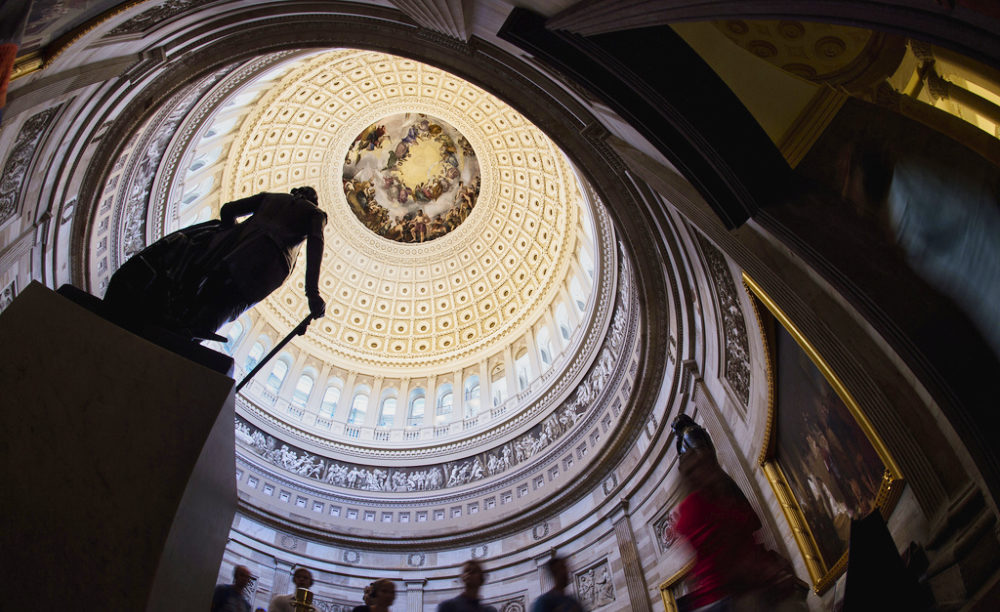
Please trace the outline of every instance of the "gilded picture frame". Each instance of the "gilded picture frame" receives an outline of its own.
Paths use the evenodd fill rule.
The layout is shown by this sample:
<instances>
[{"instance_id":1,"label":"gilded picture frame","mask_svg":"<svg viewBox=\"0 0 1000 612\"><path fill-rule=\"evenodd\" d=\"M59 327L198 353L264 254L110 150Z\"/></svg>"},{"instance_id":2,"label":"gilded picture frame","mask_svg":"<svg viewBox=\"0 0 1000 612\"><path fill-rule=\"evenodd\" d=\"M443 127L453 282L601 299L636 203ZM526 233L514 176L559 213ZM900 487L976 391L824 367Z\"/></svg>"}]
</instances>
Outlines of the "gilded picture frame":
<instances>
[{"instance_id":1,"label":"gilded picture frame","mask_svg":"<svg viewBox=\"0 0 1000 612\"><path fill-rule=\"evenodd\" d=\"M659 589L665 612L679 612L675 590L681 585L694 565L694 560L691 560L675 573L659 585Z\"/></svg>"},{"instance_id":2,"label":"gilded picture frame","mask_svg":"<svg viewBox=\"0 0 1000 612\"><path fill-rule=\"evenodd\" d=\"M805 336L754 280L744 273L743 283L751 298L765 347L768 391L766 434L758 461L780 504L809 573L813 590L818 594L829 588L845 570L847 565L850 519L861 518L877 507L885 518L889 516L902 490L902 473L858 404L829 365Z\"/></svg>"}]
</instances>

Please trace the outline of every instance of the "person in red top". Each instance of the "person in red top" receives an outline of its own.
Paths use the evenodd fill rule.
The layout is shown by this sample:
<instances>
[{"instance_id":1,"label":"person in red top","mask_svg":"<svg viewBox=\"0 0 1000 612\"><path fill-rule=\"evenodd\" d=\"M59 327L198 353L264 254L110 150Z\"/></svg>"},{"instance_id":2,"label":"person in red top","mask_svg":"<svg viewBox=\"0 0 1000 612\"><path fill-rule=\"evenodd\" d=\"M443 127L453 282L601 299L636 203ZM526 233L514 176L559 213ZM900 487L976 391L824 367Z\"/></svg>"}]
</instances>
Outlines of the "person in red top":
<instances>
[{"instance_id":1,"label":"person in red top","mask_svg":"<svg viewBox=\"0 0 1000 612\"><path fill-rule=\"evenodd\" d=\"M690 492L678 507L674 529L695 550L696 558L690 574L693 589L683 600L684 609L691 612L756 611L780 611L805 610L804 604L796 592L801 583L794 575L789 563L778 555L763 548L756 540L754 534L762 525L750 504L733 480L722 470L706 432L684 414L673 424L678 436L680 477Z\"/></svg>"}]
</instances>

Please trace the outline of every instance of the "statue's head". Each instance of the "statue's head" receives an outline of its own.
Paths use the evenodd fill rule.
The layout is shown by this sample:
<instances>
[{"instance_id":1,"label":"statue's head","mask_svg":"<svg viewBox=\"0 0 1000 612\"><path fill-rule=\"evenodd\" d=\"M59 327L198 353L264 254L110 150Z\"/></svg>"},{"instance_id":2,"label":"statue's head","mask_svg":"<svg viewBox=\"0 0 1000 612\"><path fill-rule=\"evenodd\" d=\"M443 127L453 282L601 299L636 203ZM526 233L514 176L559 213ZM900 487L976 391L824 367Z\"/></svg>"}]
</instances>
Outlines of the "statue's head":
<instances>
[{"instance_id":1,"label":"statue's head","mask_svg":"<svg viewBox=\"0 0 1000 612\"><path fill-rule=\"evenodd\" d=\"M318 195L314 188L310 186L295 187L290 192L293 196L307 200L318 206Z\"/></svg>"},{"instance_id":2,"label":"statue's head","mask_svg":"<svg viewBox=\"0 0 1000 612\"><path fill-rule=\"evenodd\" d=\"M695 422L689 415L681 413L675 418L671 426L676 436L676 442L678 454L682 455L689 451L694 449L710 451L714 456L714 446L706 430Z\"/></svg>"}]
</instances>

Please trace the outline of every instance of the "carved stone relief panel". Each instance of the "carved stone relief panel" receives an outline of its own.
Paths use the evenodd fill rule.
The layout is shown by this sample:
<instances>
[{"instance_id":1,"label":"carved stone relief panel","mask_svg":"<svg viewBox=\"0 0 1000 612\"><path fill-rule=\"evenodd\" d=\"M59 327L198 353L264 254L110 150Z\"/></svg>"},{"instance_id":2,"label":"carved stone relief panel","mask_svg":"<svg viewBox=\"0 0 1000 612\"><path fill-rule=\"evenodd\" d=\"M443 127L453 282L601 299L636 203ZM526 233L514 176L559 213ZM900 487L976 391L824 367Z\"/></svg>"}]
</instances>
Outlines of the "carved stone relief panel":
<instances>
[{"instance_id":1,"label":"carved stone relief panel","mask_svg":"<svg viewBox=\"0 0 1000 612\"><path fill-rule=\"evenodd\" d=\"M494 601L488 602L499 612L525 612L526 608L526 599L524 595L499 601Z\"/></svg>"},{"instance_id":2,"label":"carved stone relief panel","mask_svg":"<svg viewBox=\"0 0 1000 612\"><path fill-rule=\"evenodd\" d=\"M207 3L212 0L166 0L115 27L105 37L139 33L153 26L198 6Z\"/></svg>"},{"instance_id":3,"label":"carved stone relief panel","mask_svg":"<svg viewBox=\"0 0 1000 612\"><path fill-rule=\"evenodd\" d=\"M571 396L543 420L526 432L503 444L469 457L448 462L409 468L372 467L343 462L315 455L278 439L239 417L235 418L235 431L237 440L248 446L265 461L303 477L340 487L376 492L381 491L420 492L458 487L500 474L516 466L524 464L576 429L611 386L632 384L621 376L619 363L627 355L631 340L626 342L630 300L622 300L615 311L610 330L597 360ZM615 418L619 416L621 410L615 409Z\"/></svg>"},{"instance_id":4,"label":"carved stone relief panel","mask_svg":"<svg viewBox=\"0 0 1000 612\"><path fill-rule=\"evenodd\" d=\"M199 81L159 113L153 121L155 129L144 130L142 143L135 148L136 154L129 160L128 181L120 187L121 205L121 255L123 261L146 246L147 209L152 188L165 153L170 142L181 123L194 106L203 98L207 91L234 69L236 65L229 65L212 73ZM117 261L113 267L117 269Z\"/></svg>"},{"instance_id":5,"label":"carved stone relief panel","mask_svg":"<svg viewBox=\"0 0 1000 612\"><path fill-rule=\"evenodd\" d=\"M547 536L550 530L548 522L544 522L535 526L532 531L532 535L534 540L539 540Z\"/></svg>"},{"instance_id":6,"label":"carved stone relief panel","mask_svg":"<svg viewBox=\"0 0 1000 612\"><path fill-rule=\"evenodd\" d=\"M298 546L298 539L293 536L287 534L283 534L280 538L280 545L284 548L291 550L295 550Z\"/></svg>"},{"instance_id":7,"label":"carved stone relief panel","mask_svg":"<svg viewBox=\"0 0 1000 612\"><path fill-rule=\"evenodd\" d=\"M746 325L740 305L735 283L722 253L706 239L698 234L699 243L707 264L710 276L716 293L723 326L725 363L724 368L724 377L745 407L749 404L750 371L749 348Z\"/></svg>"},{"instance_id":8,"label":"carved stone relief panel","mask_svg":"<svg viewBox=\"0 0 1000 612\"><path fill-rule=\"evenodd\" d=\"M17 281L12 281L0 291L0 313L12 302L16 292L15 283Z\"/></svg>"},{"instance_id":9,"label":"carved stone relief panel","mask_svg":"<svg viewBox=\"0 0 1000 612\"><path fill-rule=\"evenodd\" d=\"M16 137L0 177L0 225L15 216L22 191L27 182L27 174L36 151L46 131L58 112L61 105L47 109L32 116L24 123Z\"/></svg>"},{"instance_id":10,"label":"carved stone relief panel","mask_svg":"<svg viewBox=\"0 0 1000 612\"><path fill-rule=\"evenodd\" d=\"M348 603L316 599L315 599L313 601L313 607L320 612L349 612L356 607L357 603Z\"/></svg>"},{"instance_id":11,"label":"carved stone relief panel","mask_svg":"<svg viewBox=\"0 0 1000 612\"><path fill-rule=\"evenodd\" d=\"M408 555L407 561L407 565L411 567L422 567L424 564L427 556L423 553L412 553Z\"/></svg>"},{"instance_id":12,"label":"carved stone relief panel","mask_svg":"<svg viewBox=\"0 0 1000 612\"><path fill-rule=\"evenodd\" d=\"M665 552L673 546L679 538L679 534L675 531L674 527L677 517L675 510L665 514L653 522L652 528L654 532L658 548L661 553Z\"/></svg>"},{"instance_id":13,"label":"carved stone relief panel","mask_svg":"<svg viewBox=\"0 0 1000 612\"><path fill-rule=\"evenodd\" d=\"M611 603L615 600L615 591L609 563L606 558L596 564L582 571L576 572L574 578L577 597L587 610L592 610Z\"/></svg>"},{"instance_id":14,"label":"carved stone relief panel","mask_svg":"<svg viewBox=\"0 0 1000 612\"><path fill-rule=\"evenodd\" d=\"M361 557L360 552L356 550L344 550L343 553L342 558L345 563L351 564L355 564L359 562Z\"/></svg>"}]
</instances>

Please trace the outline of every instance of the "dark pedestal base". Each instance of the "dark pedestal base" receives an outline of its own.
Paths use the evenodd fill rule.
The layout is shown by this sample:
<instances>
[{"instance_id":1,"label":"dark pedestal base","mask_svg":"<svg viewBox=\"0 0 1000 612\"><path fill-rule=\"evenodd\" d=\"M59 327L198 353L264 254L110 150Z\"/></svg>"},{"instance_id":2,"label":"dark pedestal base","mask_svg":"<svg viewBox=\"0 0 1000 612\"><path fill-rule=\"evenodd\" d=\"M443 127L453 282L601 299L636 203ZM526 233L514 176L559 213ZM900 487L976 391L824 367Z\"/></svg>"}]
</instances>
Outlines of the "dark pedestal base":
<instances>
[{"instance_id":1,"label":"dark pedestal base","mask_svg":"<svg viewBox=\"0 0 1000 612\"><path fill-rule=\"evenodd\" d=\"M149 610L207 610L235 510L233 381L229 377L135 336L37 283L28 286L0 316L0 451L3 462L0 490L3 518L0 542L4 609Z\"/></svg>"}]
</instances>

